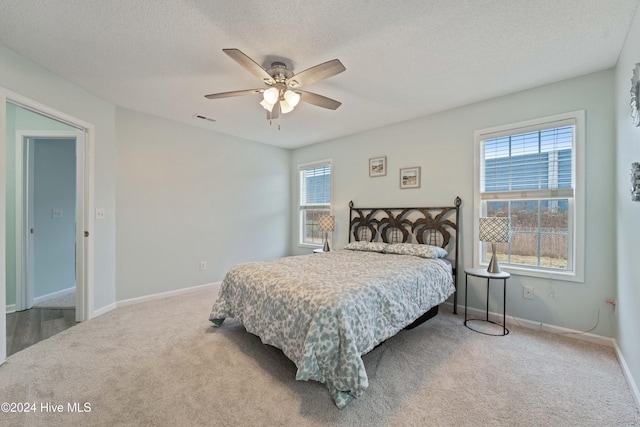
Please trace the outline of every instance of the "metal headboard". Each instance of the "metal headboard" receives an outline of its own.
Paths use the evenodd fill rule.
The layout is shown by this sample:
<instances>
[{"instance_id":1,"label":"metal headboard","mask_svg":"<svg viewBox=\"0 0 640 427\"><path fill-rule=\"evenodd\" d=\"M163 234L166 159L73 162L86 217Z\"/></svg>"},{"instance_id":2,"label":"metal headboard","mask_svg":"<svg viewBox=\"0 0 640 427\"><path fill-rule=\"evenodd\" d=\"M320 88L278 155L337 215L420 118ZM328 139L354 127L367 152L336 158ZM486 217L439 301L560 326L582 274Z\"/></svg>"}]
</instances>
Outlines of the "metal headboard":
<instances>
[{"instance_id":1,"label":"metal headboard","mask_svg":"<svg viewBox=\"0 0 640 427\"><path fill-rule=\"evenodd\" d=\"M460 215L461 197L455 197L454 206L436 207L388 208L356 208L351 200L350 204L349 241L366 241L392 243L407 243L428 244L445 248L449 254L447 258L451 262L456 292L454 296L454 313L457 313L457 288L459 264L459 238L458 227Z\"/></svg>"}]
</instances>

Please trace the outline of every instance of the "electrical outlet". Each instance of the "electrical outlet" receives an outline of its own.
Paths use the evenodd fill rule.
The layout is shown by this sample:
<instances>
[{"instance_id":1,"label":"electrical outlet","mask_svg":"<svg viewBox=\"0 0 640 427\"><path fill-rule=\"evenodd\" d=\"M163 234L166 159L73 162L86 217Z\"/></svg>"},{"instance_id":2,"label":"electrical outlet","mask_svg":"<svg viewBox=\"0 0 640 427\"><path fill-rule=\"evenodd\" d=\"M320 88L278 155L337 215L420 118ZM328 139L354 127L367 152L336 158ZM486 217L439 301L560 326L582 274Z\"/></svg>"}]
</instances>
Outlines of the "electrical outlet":
<instances>
[{"instance_id":1,"label":"electrical outlet","mask_svg":"<svg viewBox=\"0 0 640 427\"><path fill-rule=\"evenodd\" d=\"M207 267L206 261L201 261L200 264L200 271L204 271L208 268Z\"/></svg>"},{"instance_id":2,"label":"electrical outlet","mask_svg":"<svg viewBox=\"0 0 640 427\"><path fill-rule=\"evenodd\" d=\"M533 287L527 286L523 286L523 298L526 299L534 299L534 292Z\"/></svg>"},{"instance_id":3,"label":"electrical outlet","mask_svg":"<svg viewBox=\"0 0 640 427\"><path fill-rule=\"evenodd\" d=\"M617 315L617 300L613 299L609 299L605 300L605 305L609 305L613 307L615 315L616 313Z\"/></svg>"}]
</instances>

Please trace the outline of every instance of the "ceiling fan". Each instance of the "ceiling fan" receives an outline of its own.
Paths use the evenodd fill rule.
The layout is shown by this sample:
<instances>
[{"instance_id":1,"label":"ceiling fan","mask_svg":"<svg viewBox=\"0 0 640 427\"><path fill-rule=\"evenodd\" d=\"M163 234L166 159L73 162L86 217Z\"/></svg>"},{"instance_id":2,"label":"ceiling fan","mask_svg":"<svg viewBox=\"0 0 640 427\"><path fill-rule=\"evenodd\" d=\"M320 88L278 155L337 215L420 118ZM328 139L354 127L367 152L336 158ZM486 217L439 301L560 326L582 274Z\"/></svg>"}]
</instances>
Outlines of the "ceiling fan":
<instances>
[{"instance_id":1,"label":"ceiling fan","mask_svg":"<svg viewBox=\"0 0 640 427\"><path fill-rule=\"evenodd\" d=\"M227 55L264 82L267 87L205 95L209 99L216 99L262 93L264 97L260 103L267 111L267 116L269 120L279 117L280 113L284 114L290 112L301 101L325 108L335 110L340 106L341 102L308 91L300 90L302 86L307 86L345 71L344 65L337 59L332 60L315 66L296 74L287 68L283 62L273 62L270 68L266 69L259 65L253 60L238 49L222 49Z\"/></svg>"}]
</instances>

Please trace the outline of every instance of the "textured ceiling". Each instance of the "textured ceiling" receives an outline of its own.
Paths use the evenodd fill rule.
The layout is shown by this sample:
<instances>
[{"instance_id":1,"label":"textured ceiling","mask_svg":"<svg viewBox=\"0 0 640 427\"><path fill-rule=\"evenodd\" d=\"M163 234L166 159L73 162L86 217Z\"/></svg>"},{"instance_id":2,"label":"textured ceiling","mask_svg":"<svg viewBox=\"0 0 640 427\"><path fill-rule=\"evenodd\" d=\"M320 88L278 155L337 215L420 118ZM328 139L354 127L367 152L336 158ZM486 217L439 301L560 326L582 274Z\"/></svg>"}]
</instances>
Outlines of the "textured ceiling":
<instances>
[{"instance_id":1,"label":"textured ceiling","mask_svg":"<svg viewBox=\"0 0 640 427\"><path fill-rule=\"evenodd\" d=\"M614 67L639 0L407 0L387 1L365 0L280 1L238 0L0 0L0 43L114 105L277 146L292 148L347 135L596 71ZM270 126L258 95L212 100L204 99L205 94L262 87L260 81L223 53L222 48L238 48L266 68L276 59L284 62L296 72L338 57L347 71L305 89L343 102L336 112L303 103ZM215 123L194 118L195 113L213 118Z\"/></svg>"}]
</instances>

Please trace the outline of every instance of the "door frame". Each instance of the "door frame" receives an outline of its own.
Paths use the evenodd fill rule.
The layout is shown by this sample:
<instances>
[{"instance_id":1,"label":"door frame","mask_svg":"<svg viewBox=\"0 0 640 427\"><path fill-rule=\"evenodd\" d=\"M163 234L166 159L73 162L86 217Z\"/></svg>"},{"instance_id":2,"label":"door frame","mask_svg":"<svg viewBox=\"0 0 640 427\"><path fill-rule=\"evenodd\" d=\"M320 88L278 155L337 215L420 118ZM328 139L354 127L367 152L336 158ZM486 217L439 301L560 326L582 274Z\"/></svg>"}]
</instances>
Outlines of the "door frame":
<instances>
[{"instance_id":1,"label":"door frame","mask_svg":"<svg viewBox=\"0 0 640 427\"><path fill-rule=\"evenodd\" d=\"M76 144L76 172L81 177L77 181L76 195L77 223L82 223L80 245L75 247L81 259L80 263L76 262L76 276L77 286L76 299L77 303L76 316L79 321L87 320L93 317L94 309L93 287L94 277L94 221L91 213L94 209L95 128L92 124L1 87L0 88L0 171L6 171L6 106L8 102L69 125L84 133L84 144ZM0 365L6 361L6 257L1 257L0 262ZM6 248L6 180L3 172L0 176L0 244Z\"/></svg>"},{"instance_id":2,"label":"door frame","mask_svg":"<svg viewBox=\"0 0 640 427\"><path fill-rule=\"evenodd\" d=\"M81 218L83 198L79 199L82 194L82 172L78 167L79 159L83 159L84 130L66 131L30 131L24 130L16 131L15 168L15 240L16 311L28 309L33 306L34 296L34 277L33 236L30 232L30 226L33 222L33 153L35 140L44 138L51 139L73 139L76 152L76 183L81 183L76 188L76 207L75 214L76 218ZM76 276L76 321L84 321L84 307L83 300L84 288L79 278L83 271L76 268L83 263L81 251L76 251L75 258ZM76 247L82 248L80 240L84 239L84 226L83 221L76 221Z\"/></svg>"}]
</instances>

